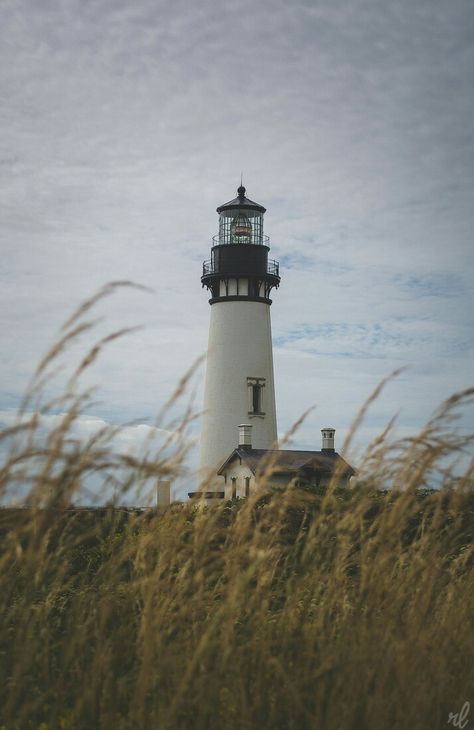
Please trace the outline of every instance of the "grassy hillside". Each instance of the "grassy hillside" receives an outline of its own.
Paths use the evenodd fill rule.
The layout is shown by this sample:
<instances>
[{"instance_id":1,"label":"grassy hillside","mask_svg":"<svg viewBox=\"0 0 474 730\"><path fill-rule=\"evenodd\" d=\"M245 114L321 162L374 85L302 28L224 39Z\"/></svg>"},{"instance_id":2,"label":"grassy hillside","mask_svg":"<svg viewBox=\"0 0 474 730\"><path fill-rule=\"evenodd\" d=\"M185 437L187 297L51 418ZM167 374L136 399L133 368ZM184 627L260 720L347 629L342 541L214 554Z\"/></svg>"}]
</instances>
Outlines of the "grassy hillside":
<instances>
[{"instance_id":1,"label":"grassy hillside","mask_svg":"<svg viewBox=\"0 0 474 730\"><path fill-rule=\"evenodd\" d=\"M7 728L47 727L192 728L368 728L441 727L449 714L472 696L474 588L473 555L474 497L459 491L421 496L412 493L375 495L364 490L320 496L291 489L256 501L236 503L206 511L178 505L163 512L130 513L116 511L2 510L0 516L2 540L1 609L0 718Z\"/></svg>"}]
</instances>

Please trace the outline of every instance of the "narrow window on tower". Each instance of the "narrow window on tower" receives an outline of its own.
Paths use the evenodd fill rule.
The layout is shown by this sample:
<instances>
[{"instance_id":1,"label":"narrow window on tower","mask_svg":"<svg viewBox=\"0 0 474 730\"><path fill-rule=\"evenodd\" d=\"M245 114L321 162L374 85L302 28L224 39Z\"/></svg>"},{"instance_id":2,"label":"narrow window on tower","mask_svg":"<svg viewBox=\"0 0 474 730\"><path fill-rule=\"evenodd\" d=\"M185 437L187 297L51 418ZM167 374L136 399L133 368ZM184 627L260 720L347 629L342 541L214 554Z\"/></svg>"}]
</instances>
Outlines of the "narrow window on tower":
<instances>
[{"instance_id":1,"label":"narrow window on tower","mask_svg":"<svg viewBox=\"0 0 474 730\"><path fill-rule=\"evenodd\" d=\"M232 499L235 499L237 495L237 479L236 477L232 477L231 480L232 488L231 486L232 492L231 491L232 496Z\"/></svg>"},{"instance_id":2,"label":"narrow window on tower","mask_svg":"<svg viewBox=\"0 0 474 730\"><path fill-rule=\"evenodd\" d=\"M245 480L245 496L248 497L250 496L250 477L246 477Z\"/></svg>"},{"instance_id":3,"label":"narrow window on tower","mask_svg":"<svg viewBox=\"0 0 474 730\"><path fill-rule=\"evenodd\" d=\"M265 378L247 378L248 404L248 414L253 415L264 416L264 394Z\"/></svg>"},{"instance_id":4,"label":"narrow window on tower","mask_svg":"<svg viewBox=\"0 0 474 730\"><path fill-rule=\"evenodd\" d=\"M252 407L253 413L261 413L260 402L261 385L252 385Z\"/></svg>"}]
</instances>

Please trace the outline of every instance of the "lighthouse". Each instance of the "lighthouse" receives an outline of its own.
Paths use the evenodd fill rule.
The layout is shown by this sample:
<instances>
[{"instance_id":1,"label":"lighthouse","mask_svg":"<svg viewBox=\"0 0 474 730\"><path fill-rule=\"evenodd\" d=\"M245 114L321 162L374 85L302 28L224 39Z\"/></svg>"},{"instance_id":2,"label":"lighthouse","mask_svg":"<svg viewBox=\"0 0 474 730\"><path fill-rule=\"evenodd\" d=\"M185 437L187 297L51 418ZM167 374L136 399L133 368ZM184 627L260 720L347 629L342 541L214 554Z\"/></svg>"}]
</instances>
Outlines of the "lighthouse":
<instances>
[{"instance_id":1,"label":"lighthouse","mask_svg":"<svg viewBox=\"0 0 474 730\"><path fill-rule=\"evenodd\" d=\"M219 233L213 239L210 260L204 262L201 283L209 291L210 319L200 455L200 479L210 479L209 487L217 490L217 471L234 448L238 426L242 424L252 425L253 448L265 449L276 448L277 433L270 310L272 302L270 293L280 285L279 264L269 258L269 238L263 231L265 208L246 197L246 189L241 185L238 189L236 198L218 207L219 221Z\"/></svg>"}]
</instances>

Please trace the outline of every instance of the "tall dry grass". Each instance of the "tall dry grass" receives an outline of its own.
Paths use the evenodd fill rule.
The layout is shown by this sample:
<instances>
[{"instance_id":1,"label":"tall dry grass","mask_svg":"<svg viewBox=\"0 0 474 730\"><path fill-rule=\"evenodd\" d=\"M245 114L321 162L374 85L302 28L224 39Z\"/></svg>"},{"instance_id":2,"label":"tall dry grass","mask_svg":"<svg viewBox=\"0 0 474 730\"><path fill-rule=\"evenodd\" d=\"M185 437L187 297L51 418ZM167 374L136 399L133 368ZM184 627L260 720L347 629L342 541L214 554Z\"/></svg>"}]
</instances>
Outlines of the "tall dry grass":
<instances>
[{"instance_id":1,"label":"tall dry grass","mask_svg":"<svg viewBox=\"0 0 474 730\"><path fill-rule=\"evenodd\" d=\"M472 390L449 399L415 438L394 442L389 428L370 446L360 464L357 485L342 491L335 482L321 493L292 487L277 491L266 488L252 498L207 509L179 503L160 511L80 510L70 507L93 473L108 494L112 485L119 502L136 493L141 500L150 484L178 473L185 450L185 426L160 450L134 456L116 453L113 429L104 429L86 442L73 438L73 425L87 407L89 394L80 392L80 374L93 363L105 341L94 346L71 376L64 394L44 403L41 395L64 348L90 329L89 313L97 298L84 305L68 323L59 343L40 364L23 403L18 423L1 433L5 457L0 473L0 491L5 496L27 485L26 509L0 509L1 553L0 562L0 725L10 730L29 728L148 728L377 730L441 728L466 700L474 703L473 465L459 475L458 458L473 442L455 432L455 416L471 401ZM62 413L46 436L38 413ZM432 494L427 488L441 479L443 489ZM98 299L114 290L113 286L101 291Z\"/></svg>"}]
</instances>

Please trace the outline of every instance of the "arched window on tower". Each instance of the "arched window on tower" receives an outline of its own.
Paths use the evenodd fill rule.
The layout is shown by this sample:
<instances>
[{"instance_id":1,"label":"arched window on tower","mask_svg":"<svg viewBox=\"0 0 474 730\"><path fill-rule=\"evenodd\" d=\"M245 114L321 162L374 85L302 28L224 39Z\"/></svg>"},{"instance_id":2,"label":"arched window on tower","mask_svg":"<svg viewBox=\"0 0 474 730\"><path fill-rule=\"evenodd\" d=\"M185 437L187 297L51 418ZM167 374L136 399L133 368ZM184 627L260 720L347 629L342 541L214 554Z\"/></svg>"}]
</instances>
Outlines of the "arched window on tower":
<instances>
[{"instance_id":1,"label":"arched window on tower","mask_svg":"<svg viewBox=\"0 0 474 730\"><path fill-rule=\"evenodd\" d=\"M248 398L248 415L257 415L261 416L265 415L264 406L264 396L265 378L247 378Z\"/></svg>"},{"instance_id":2,"label":"arched window on tower","mask_svg":"<svg viewBox=\"0 0 474 730\"><path fill-rule=\"evenodd\" d=\"M261 413L261 385L252 385L252 409L254 413Z\"/></svg>"}]
</instances>

